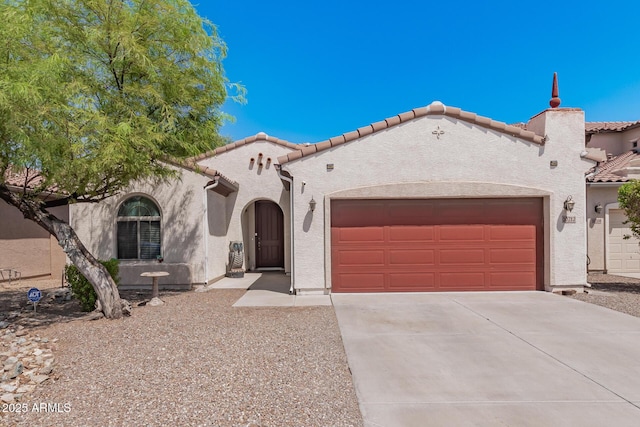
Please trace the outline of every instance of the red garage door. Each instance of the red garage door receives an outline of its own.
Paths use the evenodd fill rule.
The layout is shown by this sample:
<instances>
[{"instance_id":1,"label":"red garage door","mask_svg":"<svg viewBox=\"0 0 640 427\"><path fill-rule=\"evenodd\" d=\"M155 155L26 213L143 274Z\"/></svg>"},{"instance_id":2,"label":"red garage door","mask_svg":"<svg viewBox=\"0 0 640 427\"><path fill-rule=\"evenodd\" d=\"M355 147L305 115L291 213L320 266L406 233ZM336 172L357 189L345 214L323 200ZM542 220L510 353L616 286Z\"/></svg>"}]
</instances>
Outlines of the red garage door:
<instances>
[{"instance_id":1,"label":"red garage door","mask_svg":"<svg viewBox=\"0 0 640 427\"><path fill-rule=\"evenodd\" d=\"M515 290L531 290L542 289L543 254L542 199L536 198L517 199L449 199L427 200L335 200L331 202L332 292L454 291Z\"/></svg>"}]
</instances>

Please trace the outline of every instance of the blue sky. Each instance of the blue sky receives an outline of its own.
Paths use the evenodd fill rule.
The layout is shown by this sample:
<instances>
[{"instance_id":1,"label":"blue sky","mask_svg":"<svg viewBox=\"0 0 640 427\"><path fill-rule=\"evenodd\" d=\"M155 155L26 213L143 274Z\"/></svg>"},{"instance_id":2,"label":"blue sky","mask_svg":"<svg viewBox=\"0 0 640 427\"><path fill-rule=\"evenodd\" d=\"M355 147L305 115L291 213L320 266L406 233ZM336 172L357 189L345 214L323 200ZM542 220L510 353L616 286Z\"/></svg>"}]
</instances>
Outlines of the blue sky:
<instances>
[{"instance_id":1,"label":"blue sky","mask_svg":"<svg viewBox=\"0 0 640 427\"><path fill-rule=\"evenodd\" d=\"M196 9L215 24L228 47L228 55L223 64L229 81L242 83L247 88L247 104L226 103L223 110L236 117L236 122L223 126L222 133L236 140L261 132L294 142L317 142L414 108L427 105L435 100L508 123L526 121L549 105L553 71L558 72L561 106L583 108L587 121L640 120L640 1L542 0L533 2L507 1L430 1L326 0L319 2L283 0L202 1Z\"/></svg>"}]
</instances>

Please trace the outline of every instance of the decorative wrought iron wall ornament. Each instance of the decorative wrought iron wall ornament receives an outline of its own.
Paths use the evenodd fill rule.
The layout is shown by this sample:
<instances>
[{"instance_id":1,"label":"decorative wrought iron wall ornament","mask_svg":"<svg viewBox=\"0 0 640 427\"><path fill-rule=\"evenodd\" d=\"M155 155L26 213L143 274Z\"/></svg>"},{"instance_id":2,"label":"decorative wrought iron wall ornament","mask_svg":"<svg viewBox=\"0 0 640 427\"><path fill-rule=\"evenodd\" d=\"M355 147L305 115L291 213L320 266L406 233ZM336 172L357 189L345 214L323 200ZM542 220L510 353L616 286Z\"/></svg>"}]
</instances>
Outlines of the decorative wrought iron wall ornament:
<instances>
[{"instance_id":1,"label":"decorative wrought iron wall ornament","mask_svg":"<svg viewBox=\"0 0 640 427\"><path fill-rule=\"evenodd\" d=\"M446 132L443 130L441 130L439 125L438 125L436 130L433 131L432 134L436 135L437 139L440 139L440 136L444 134Z\"/></svg>"}]
</instances>

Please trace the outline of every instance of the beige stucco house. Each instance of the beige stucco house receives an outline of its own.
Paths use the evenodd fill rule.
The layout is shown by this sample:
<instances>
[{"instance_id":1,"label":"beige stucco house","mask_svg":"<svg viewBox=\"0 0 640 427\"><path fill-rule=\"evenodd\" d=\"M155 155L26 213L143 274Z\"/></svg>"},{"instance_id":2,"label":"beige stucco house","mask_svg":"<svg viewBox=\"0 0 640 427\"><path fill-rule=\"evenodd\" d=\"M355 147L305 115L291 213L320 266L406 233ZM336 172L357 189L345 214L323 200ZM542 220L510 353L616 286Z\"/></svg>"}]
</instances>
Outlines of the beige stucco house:
<instances>
[{"instance_id":1,"label":"beige stucco house","mask_svg":"<svg viewBox=\"0 0 640 427\"><path fill-rule=\"evenodd\" d=\"M626 217L617 202L617 194L620 186L631 179L640 179L640 155L638 155L638 142L640 138L640 122L593 122L586 125L586 147L602 149L607 155L587 174L587 222L589 271L604 271L614 274L640 273L640 247L637 238L624 238L631 235L630 227L625 223Z\"/></svg>"},{"instance_id":2,"label":"beige stucco house","mask_svg":"<svg viewBox=\"0 0 640 427\"><path fill-rule=\"evenodd\" d=\"M8 281L16 276L23 278L44 277L62 280L63 271L66 261L66 256L58 244L56 239L43 229L32 221L24 218L21 212L3 201L0 204L0 281ZM38 183L30 180L26 173L14 174L9 172L5 178L9 189L13 191L24 191L25 182L30 182L31 186ZM69 220L69 208L65 206L50 208L51 213L64 220Z\"/></svg>"},{"instance_id":3,"label":"beige stucco house","mask_svg":"<svg viewBox=\"0 0 640 427\"><path fill-rule=\"evenodd\" d=\"M293 144L261 133L217 149L176 167L182 179L168 183L138 183L119 196L96 205L72 205L69 220L89 249L99 258L120 257L122 282L133 286L146 283L138 274L153 269L170 271L166 284L190 285L214 282L228 273L230 242L239 241L244 243L243 269L255 271L278 270L291 276L291 290L299 294L342 292L520 290L580 288L586 285L587 219L592 217L585 186L585 172L597 165L591 152L585 149L585 120L581 109L551 108L533 117L526 125L513 126L436 102L315 144Z\"/></svg>"}]
</instances>

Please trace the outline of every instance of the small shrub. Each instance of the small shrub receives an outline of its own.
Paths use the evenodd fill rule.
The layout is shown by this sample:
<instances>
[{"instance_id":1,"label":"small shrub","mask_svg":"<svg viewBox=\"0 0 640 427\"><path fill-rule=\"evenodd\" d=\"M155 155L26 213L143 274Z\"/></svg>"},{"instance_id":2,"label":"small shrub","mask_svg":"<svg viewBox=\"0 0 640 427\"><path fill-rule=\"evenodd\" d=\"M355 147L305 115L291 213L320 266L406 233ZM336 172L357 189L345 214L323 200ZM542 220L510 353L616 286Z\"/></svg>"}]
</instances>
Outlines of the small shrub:
<instances>
[{"instance_id":1,"label":"small shrub","mask_svg":"<svg viewBox=\"0 0 640 427\"><path fill-rule=\"evenodd\" d=\"M72 293L76 299L80 301L83 311L93 311L95 307L95 303L97 299L97 295L91 284L77 268L75 265L69 265L65 267L66 278ZM103 264L117 285L119 282L118 271L119 273L119 261L116 259L111 259L107 261L98 261Z\"/></svg>"}]
</instances>

